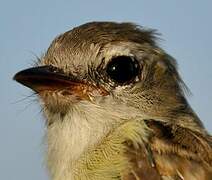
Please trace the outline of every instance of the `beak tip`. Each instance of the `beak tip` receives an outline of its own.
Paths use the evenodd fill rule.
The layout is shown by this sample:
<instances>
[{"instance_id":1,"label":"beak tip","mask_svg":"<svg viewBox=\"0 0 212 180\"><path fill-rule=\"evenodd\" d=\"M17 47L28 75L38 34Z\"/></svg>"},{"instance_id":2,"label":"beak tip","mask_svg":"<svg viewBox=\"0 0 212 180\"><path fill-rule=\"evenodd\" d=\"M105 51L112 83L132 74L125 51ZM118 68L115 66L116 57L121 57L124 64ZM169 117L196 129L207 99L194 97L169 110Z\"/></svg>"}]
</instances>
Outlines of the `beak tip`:
<instances>
[{"instance_id":1,"label":"beak tip","mask_svg":"<svg viewBox=\"0 0 212 180\"><path fill-rule=\"evenodd\" d=\"M21 72L18 72L14 75L12 79L17 82L21 83L21 80L23 76L22 77L23 73L22 72L24 71L19 71Z\"/></svg>"},{"instance_id":2,"label":"beak tip","mask_svg":"<svg viewBox=\"0 0 212 180\"><path fill-rule=\"evenodd\" d=\"M18 79L18 73L16 73L13 77L12 79L15 81L19 80Z\"/></svg>"}]
</instances>

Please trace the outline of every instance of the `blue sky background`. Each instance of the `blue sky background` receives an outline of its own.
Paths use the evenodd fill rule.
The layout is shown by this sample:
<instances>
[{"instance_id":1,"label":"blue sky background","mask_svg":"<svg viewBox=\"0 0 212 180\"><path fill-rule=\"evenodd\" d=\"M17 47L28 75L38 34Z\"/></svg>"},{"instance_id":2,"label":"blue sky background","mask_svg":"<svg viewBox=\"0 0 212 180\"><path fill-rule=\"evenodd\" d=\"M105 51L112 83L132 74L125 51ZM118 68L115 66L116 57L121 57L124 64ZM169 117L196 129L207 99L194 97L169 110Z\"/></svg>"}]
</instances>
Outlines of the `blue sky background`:
<instances>
[{"instance_id":1,"label":"blue sky background","mask_svg":"<svg viewBox=\"0 0 212 180\"><path fill-rule=\"evenodd\" d=\"M21 0L17 1L7 0L1 1L0 10L0 113L0 179L5 180L48 180L43 156L45 150L43 141L44 131L44 121L40 112L39 104L35 103L33 97L25 98L31 94L30 90L12 81L12 77L18 71L31 66L36 58L35 55L40 56L47 48L55 36L76 26L89 21L107 21L131 21L141 25L157 29L162 33L164 41L160 42L161 46L168 52L177 59L183 79L191 90L194 95L188 98L192 106L204 123L210 133L212 130L212 73L211 69L212 65L212 19L211 21L212 13L211 9L212 5L212 1L208 0L200 1L189 0L185 1L181 0L133 0L129 1L119 0L105 0L107 1L94 0L82 1L62 0L58 1L52 0Z\"/></svg>"}]
</instances>

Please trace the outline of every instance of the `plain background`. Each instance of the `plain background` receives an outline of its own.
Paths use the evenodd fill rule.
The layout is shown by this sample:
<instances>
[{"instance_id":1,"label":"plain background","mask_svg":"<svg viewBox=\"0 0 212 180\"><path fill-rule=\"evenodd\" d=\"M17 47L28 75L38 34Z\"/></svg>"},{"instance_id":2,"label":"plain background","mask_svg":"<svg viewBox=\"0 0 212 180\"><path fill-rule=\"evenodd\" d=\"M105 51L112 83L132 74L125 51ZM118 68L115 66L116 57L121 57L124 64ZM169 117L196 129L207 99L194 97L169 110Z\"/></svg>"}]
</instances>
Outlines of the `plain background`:
<instances>
[{"instance_id":1,"label":"plain background","mask_svg":"<svg viewBox=\"0 0 212 180\"><path fill-rule=\"evenodd\" d=\"M201 118L210 133L212 130L212 124L211 120L212 114L212 73L211 69L212 65L212 48L211 44L212 40L212 10L212 1L178 0L133 0L129 1L125 0L108 0L104 1L96 0L80 0L76 1L68 0L36 0L32 1L28 0L21 0L17 1L13 0L1 1L0 10L0 116L0 179L5 180L48 180L44 160L45 144L42 139L43 139L45 128L39 105L35 101L35 97L31 96L31 91L12 80L13 75L18 71L31 66L36 59L36 56L40 56L47 48L55 36L76 26L89 21L131 21L144 26L157 29L161 32L164 40L160 42L161 46L170 54L178 60L181 75L194 95L189 97L189 101L194 109Z\"/></svg>"}]
</instances>

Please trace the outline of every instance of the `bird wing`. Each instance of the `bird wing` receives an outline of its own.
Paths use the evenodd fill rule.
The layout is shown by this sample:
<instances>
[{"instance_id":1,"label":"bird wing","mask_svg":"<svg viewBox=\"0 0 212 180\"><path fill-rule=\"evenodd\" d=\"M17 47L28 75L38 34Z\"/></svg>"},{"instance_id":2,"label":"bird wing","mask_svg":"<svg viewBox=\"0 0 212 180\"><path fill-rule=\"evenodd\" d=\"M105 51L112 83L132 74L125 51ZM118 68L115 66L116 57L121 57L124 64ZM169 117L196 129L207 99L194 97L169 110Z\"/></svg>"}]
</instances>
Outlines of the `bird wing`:
<instances>
[{"instance_id":1,"label":"bird wing","mask_svg":"<svg viewBox=\"0 0 212 180\"><path fill-rule=\"evenodd\" d=\"M128 150L126 154L130 161L131 165L131 169L127 173L123 175L123 180L157 180L161 179L168 180L212 180L212 140L211 136L207 135L203 135L188 129L177 126L173 126L160 122L153 120L146 121L148 127L152 130L153 134L150 140L150 142L143 147L134 148L131 142L127 142Z\"/></svg>"}]
</instances>

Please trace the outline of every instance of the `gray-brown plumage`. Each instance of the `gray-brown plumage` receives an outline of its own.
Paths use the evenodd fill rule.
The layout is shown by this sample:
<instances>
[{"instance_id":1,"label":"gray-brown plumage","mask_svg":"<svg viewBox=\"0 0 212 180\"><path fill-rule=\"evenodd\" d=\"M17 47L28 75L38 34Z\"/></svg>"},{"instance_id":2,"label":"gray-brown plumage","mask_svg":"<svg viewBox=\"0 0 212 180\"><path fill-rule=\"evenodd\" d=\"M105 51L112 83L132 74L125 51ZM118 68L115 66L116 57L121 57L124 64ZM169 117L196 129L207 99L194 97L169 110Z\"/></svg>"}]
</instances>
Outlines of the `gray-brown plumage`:
<instances>
[{"instance_id":1,"label":"gray-brown plumage","mask_svg":"<svg viewBox=\"0 0 212 180\"><path fill-rule=\"evenodd\" d=\"M212 139L205 129L197 116L193 111L186 100L184 93L185 86L178 73L175 60L158 46L156 42L156 32L128 23L100 22L92 22L80 26L59 36L53 41L48 50L36 67L19 72L14 78L19 82L31 88L37 92L41 101L47 121L47 139L48 147L47 154L48 166L51 178L55 180L82 179L98 179L149 180L153 179L176 180L212 180Z\"/></svg>"}]
</instances>

